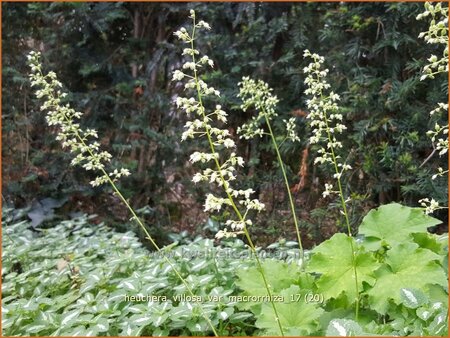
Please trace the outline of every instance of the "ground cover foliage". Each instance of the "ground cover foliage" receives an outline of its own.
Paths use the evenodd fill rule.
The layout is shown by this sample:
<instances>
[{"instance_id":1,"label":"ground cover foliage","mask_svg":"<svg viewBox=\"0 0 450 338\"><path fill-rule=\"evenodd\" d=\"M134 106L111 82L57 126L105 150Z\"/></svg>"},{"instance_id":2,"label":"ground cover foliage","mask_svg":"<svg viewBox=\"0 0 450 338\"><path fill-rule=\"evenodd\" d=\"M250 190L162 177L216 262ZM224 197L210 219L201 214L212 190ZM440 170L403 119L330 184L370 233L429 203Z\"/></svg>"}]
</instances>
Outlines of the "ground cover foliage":
<instances>
[{"instance_id":1,"label":"ground cover foliage","mask_svg":"<svg viewBox=\"0 0 450 338\"><path fill-rule=\"evenodd\" d=\"M171 258L202 302L179 300L177 296L186 295L185 288L161 256L149 254L133 232L119 233L104 224L96 224L86 215L62 222L50 230L34 232L24 210L3 209L2 288L2 326L4 335L127 335L203 335L209 333L208 326L198 310L201 305L221 335L280 335L269 302L260 302L267 294L249 250L241 240L230 239L217 248L211 239L196 238L184 244L177 242L162 251ZM426 229L440 222L424 214L421 210L390 203L366 215L360 227L360 235L354 240L343 234L337 234L307 253L306 270L302 271L298 266L299 252L295 243L276 243L263 254L263 267L275 296L281 297L277 303L281 323L287 335L321 335L344 336L355 335L446 336L448 328L447 314L448 236L427 233ZM363 298L359 320L355 321L351 305L354 299L351 255L348 244L349 240L357 242L358 291ZM401 227L409 227L409 232L392 232L388 222L394 218ZM153 295L155 299L148 301L131 301L125 297Z\"/></svg>"},{"instance_id":2,"label":"ground cover foliage","mask_svg":"<svg viewBox=\"0 0 450 338\"><path fill-rule=\"evenodd\" d=\"M448 151L445 96L448 67L448 9L440 4L419 7L415 4L284 4L277 7L251 4L222 4L218 6L158 4L110 4L28 4L7 9L27 15L43 12L41 19L50 23L57 16L61 27L73 17L83 17L62 36L41 36L23 26L22 45L42 50L28 54L29 80L35 96L29 104L37 107L66 153L61 152L52 141L41 141L39 166L31 166L33 173L6 186L9 208L3 209L2 326L5 335L204 335L349 336L353 335L440 336L448 335L448 235L445 221L447 169L444 157ZM104 112L97 113L100 98L107 90L104 81L111 82L114 67L103 67L122 53L128 31L122 25L115 25L121 43L103 62L73 64L74 58L65 59L61 77L89 94L72 92L51 68L56 46L65 38L67 50L77 50L68 42L88 25L96 34L84 34L78 48L88 47L89 55L100 55L98 40L110 49L114 40L104 30L133 14L133 43L144 38L149 25L160 28L150 54L157 61L146 66L134 57L128 68L128 79L116 83ZM80 170L66 170L56 183L44 189L31 208L15 207L26 203L28 187L40 187L51 175L42 156L56 159ZM173 234L157 224L175 221L174 212L187 223L193 220L183 214L186 207L210 213L201 237L172 224ZM232 45L235 38L248 52L260 43L261 62L244 54L228 61L217 48ZM18 166L31 164L30 127L25 128L25 137L7 123L8 134L18 137L23 155ZM428 18L429 23L417 39L401 32L413 21ZM116 225L108 217L84 214L88 200L96 211L102 204L115 211ZM304 36L308 24L295 32L295 18L301 14L311 19L310 25L324 28ZM167 12L178 24L174 33L153 15ZM23 80L17 68L7 66L10 86ZM119 115L109 110L122 96L124 106L132 112ZM217 31L202 19L205 14L218 21ZM326 40L342 41L336 50L327 48ZM291 241L282 238L267 247L273 235L295 239ZM133 105L122 90L127 80ZM346 38L339 34L342 25L349 26ZM67 70L80 66L76 78ZM234 18L232 26L223 23L223 18ZM355 137L362 122L367 130ZM329 17L337 17L340 26L334 26ZM326 233L312 230L325 224ZM351 59L357 43L358 60ZM174 201L187 195L189 203ZM6 106L11 113L18 107L13 104ZM12 153L15 147L10 142L6 152ZM383 178L379 189L372 183ZM174 124L166 127L167 115ZM87 82L72 82L79 76ZM279 91L282 85L293 91ZM23 106L28 115L27 98ZM378 113L366 112L369 106ZM326 52L326 58L314 52Z\"/></svg>"},{"instance_id":3,"label":"ground cover foliage","mask_svg":"<svg viewBox=\"0 0 450 338\"><path fill-rule=\"evenodd\" d=\"M208 328L193 302L171 302L172 297L184 294L185 290L162 257L149 254L133 232L116 233L104 224L91 224L90 217L84 216L58 224L55 228L38 233L32 231L28 222L10 210L3 210L3 253L2 326L4 335L56 335L60 336L89 335L197 335L206 332ZM245 250L243 243L233 243L222 249L213 246L213 240L198 238L188 245L176 245L164 251L171 256L198 296L226 295L236 293L234 285L235 271L249 265L249 261L234 259L239 255L233 255L236 251ZM234 334L245 333L249 313L237 311L232 303L211 302L205 305L208 314L214 317L213 324L224 327L220 333L225 336L232 331L224 328L231 325ZM130 302L125 296L151 295L168 297L168 301L154 301Z\"/></svg>"}]
</instances>

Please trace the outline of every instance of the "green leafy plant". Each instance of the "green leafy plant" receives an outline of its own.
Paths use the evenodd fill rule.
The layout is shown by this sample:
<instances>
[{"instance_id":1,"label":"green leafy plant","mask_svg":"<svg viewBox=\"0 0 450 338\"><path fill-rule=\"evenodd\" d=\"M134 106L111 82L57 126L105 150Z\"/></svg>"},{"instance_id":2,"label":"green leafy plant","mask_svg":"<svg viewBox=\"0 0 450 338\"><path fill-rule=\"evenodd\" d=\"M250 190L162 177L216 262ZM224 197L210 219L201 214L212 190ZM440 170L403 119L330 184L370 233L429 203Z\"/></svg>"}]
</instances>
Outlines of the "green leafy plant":
<instances>
[{"instance_id":1,"label":"green leafy plant","mask_svg":"<svg viewBox=\"0 0 450 338\"><path fill-rule=\"evenodd\" d=\"M357 240L339 232L307 253L306 272L302 272L292 264L274 261L269 261L263 264L267 274L277 279L272 282L277 295L284 295L285 302L279 308L283 318L281 322L286 332L295 335L335 335L339 336L384 334L391 335L446 335L448 303L447 276L448 235L441 236L428 233L427 229L440 221L423 214L422 208L409 208L395 203L382 206L369 212L362 221ZM253 277L252 267L238 273L239 279L238 286L243 290L243 294L256 295L260 293L262 282ZM265 317L265 304L244 304L244 308L250 309L260 319L254 324L266 334L274 334L273 327ZM362 300L358 320L352 316L351 306L357 296ZM354 289L354 271L356 267L358 275L358 290ZM352 246L356 251L354 263L349 241L353 242ZM302 316L296 316L296 311L302 312ZM298 302L288 302L294 298Z\"/></svg>"},{"instance_id":2,"label":"green leafy plant","mask_svg":"<svg viewBox=\"0 0 450 338\"><path fill-rule=\"evenodd\" d=\"M20 210L2 209L3 240L2 245L2 328L4 336L23 335L51 335L74 336L116 335L125 336L152 335L202 335L210 329L197 302L185 300L187 288L164 258L163 254L158 252L149 253L131 230L120 234L102 223L96 224L91 221L94 216L85 215L59 223L52 229L45 229L39 234L35 234L26 218L26 213ZM238 293L234 284L236 272L253 265L249 251L240 240L230 241L219 247L215 247L212 240L198 238L187 245L173 245L162 250L172 258L172 263L189 284L195 295L202 298L202 307L221 336L234 335L250 335L253 331L253 317L249 312L240 310L227 297ZM148 295L154 299L145 299Z\"/></svg>"},{"instance_id":3,"label":"green leafy plant","mask_svg":"<svg viewBox=\"0 0 450 338\"><path fill-rule=\"evenodd\" d=\"M196 21L195 10L190 10L190 17L193 21L192 30L189 34L184 27L174 33L179 39L191 47L183 49L183 55L187 55L190 60L183 64L182 70L176 70L173 75L173 79L178 81L188 77L185 89L194 91L194 97L177 97L176 102L177 106L182 108L188 115L195 114L195 119L186 123L182 139L206 137L209 147L209 152L194 152L189 159L193 163L199 162L204 163L212 162L214 169L208 168L194 175L193 182L208 181L216 185L224 191L226 197L217 197L210 193L206 196L205 211L220 211L223 206L228 206L232 208L238 220L226 220L226 225L229 229L221 230L216 234L216 238L233 237L240 233L245 235L258 267L258 271L262 278L274 315L274 320L278 325L279 331L283 337L284 332L279 320L277 308L272 298L272 291L250 235L248 228L253 223L248 214L252 210L261 211L265 206L256 199L250 199L250 195L255 192L251 189L239 190L233 187L232 183L235 179L236 165L244 166L244 158L236 156L235 152L228 153L235 148L235 143L230 137L228 129L220 129L211 124L214 119L216 123L225 123L227 114L220 105L216 105L212 112L208 112L204 103L209 96L220 96L220 92L214 88L207 85L200 77L199 73L202 67L206 65L213 67L214 63L206 54L200 57L200 53L195 47L196 33L198 29L210 29L209 24L202 20ZM243 212L239 209L240 204L245 207Z\"/></svg>"}]
</instances>

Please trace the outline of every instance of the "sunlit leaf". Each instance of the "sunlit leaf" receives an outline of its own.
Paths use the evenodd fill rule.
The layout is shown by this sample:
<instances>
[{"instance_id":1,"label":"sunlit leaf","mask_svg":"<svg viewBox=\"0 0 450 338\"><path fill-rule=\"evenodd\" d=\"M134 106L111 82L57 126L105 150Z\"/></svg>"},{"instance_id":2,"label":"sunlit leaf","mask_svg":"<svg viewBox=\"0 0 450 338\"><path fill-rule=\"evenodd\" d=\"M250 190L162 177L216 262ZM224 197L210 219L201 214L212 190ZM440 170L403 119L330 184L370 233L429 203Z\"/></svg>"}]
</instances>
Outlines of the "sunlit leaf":
<instances>
[{"instance_id":1,"label":"sunlit leaf","mask_svg":"<svg viewBox=\"0 0 450 338\"><path fill-rule=\"evenodd\" d=\"M365 235L371 242L371 249L376 250L384 243L390 246L401 243L411 238L411 234L416 233L426 233L428 228L441 223L441 221L429 216L425 215L422 209L406 207L396 203L385 205L370 211L364 218L359 228L359 233Z\"/></svg>"},{"instance_id":2,"label":"sunlit leaf","mask_svg":"<svg viewBox=\"0 0 450 338\"><path fill-rule=\"evenodd\" d=\"M371 253L364 252L357 244L354 239L342 233L337 233L330 239L325 241L313 249L311 259L307 266L307 271L322 274L317 281L318 292L323 293L324 299L337 298L341 293L345 293L350 302L355 301L357 295L362 289L364 282L373 285L375 281L374 271L379 265ZM357 284L355 277L355 270L357 274ZM355 250L353 257L352 248Z\"/></svg>"},{"instance_id":3,"label":"sunlit leaf","mask_svg":"<svg viewBox=\"0 0 450 338\"><path fill-rule=\"evenodd\" d=\"M319 307L317 303L307 303L302 300L298 301L295 298L296 295L300 293L300 288L294 285L289 288L283 290L278 294L285 300L282 302L275 302L279 319L285 335L290 336L302 336L307 335L314 331L318 324L317 320L324 311L324 310ZM280 330L272 306L270 302L264 302L262 305L261 313L256 322L256 327L266 330L266 334L271 335L280 335ZM294 296L294 300L290 298Z\"/></svg>"},{"instance_id":4,"label":"sunlit leaf","mask_svg":"<svg viewBox=\"0 0 450 338\"><path fill-rule=\"evenodd\" d=\"M422 291L426 290L427 284L434 284L447 287L447 278L441 266L436 262L441 258L430 250L418 248L418 245L414 243L404 243L397 246L388 251L385 262L386 264L376 271L376 275L377 279L375 285L368 291L371 307L381 313L386 313L388 308L389 300L393 300L396 304L400 304L402 300L401 289L417 289Z\"/></svg>"}]
</instances>

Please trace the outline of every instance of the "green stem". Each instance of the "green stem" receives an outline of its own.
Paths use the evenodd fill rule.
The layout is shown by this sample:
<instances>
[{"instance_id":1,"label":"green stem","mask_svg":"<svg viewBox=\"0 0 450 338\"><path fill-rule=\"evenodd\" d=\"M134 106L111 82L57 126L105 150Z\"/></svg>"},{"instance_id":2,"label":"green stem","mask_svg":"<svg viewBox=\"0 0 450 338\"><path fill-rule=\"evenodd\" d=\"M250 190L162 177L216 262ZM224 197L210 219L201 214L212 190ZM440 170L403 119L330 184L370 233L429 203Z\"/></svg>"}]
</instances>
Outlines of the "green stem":
<instances>
[{"instance_id":1,"label":"green stem","mask_svg":"<svg viewBox=\"0 0 450 338\"><path fill-rule=\"evenodd\" d=\"M302 265L304 268L304 252L302 244L298 221L295 209L294 201L291 193L289 184L284 164L280 153L278 144L277 143L273 132L271 126L269 119L263 108L262 112L265 118L266 123L271 137L272 142L276 152L279 164L281 168L284 181L289 199L290 206L292 215L294 222L295 227L299 246Z\"/></svg>"},{"instance_id":2,"label":"green stem","mask_svg":"<svg viewBox=\"0 0 450 338\"><path fill-rule=\"evenodd\" d=\"M287 136L278 144L278 148L281 149L281 148L284 143L288 138Z\"/></svg>"},{"instance_id":3,"label":"green stem","mask_svg":"<svg viewBox=\"0 0 450 338\"><path fill-rule=\"evenodd\" d=\"M132 215L134 220L136 221L141 228L145 234L147 238L158 252L161 253L163 258L168 264L186 288L189 294L194 297L194 294L192 290L185 279L181 275L172 262L168 259L149 233L144 224L131 206L126 199L122 194L104 168L99 169L113 189L115 193L121 200L125 205ZM84 140L76 129L75 136L79 141L88 152L90 157L95 159L95 155L91 149L87 145ZM206 315L201 306L200 309L203 316L212 330L215 336L217 337L219 336L212 323ZM65 115L66 122L72 125L72 121ZM55 98L54 94L51 94L53 98ZM40 76L43 76L42 72Z\"/></svg>"},{"instance_id":4,"label":"green stem","mask_svg":"<svg viewBox=\"0 0 450 338\"><path fill-rule=\"evenodd\" d=\"M356 266L356 255L352 237L351 228L346 205L342 186L341 181L341 173L339 170L337 163L337 159L335 155L334 147L332 144L333 142L330 130L326 111L323 111L324 120L326 127L327 137L330 144L331 144L330 149L334 166L335 172L336 173L339 192L341 204L343 209L343 213L345 218L348 234L350 238L350 243L352 255L352 263L354 271L355 280L356 296L356 302L355 317L358 321L359 313L360 299L358 287L358 276ZM321 93L321 97L323 100L323 96Z\"/></svg>"},{"instance_id":5,"label":"green stem","mask_svg":"<svg viewBox=\"0 0 450 338\"><path fill-rule=\"evenodd\" d=\"M284 337L284 332L280 322L278 312L273 299L272 294L261 263L246 225L245 224L245 219L237 207L232 196L227 188L228 183L223 176L222 172L222 168L217 157L214 157L215 165L219 173L220 178L228 199L237 216L244 226L243 230L253 255L254 255L257 263L258 269L260 272L272 306L275 315L275 319L278 325L282 337ZM197 71L197 66L194 69L194 77L199 105L202 112L202 117L206 120L206 115L202 100L202 96ZM205 127L205 131L210 147L211 153L216 154L215 148L209 129ZM193 29L191 37L191 49L194 50L195 25L195 17L193 20ZM192 62L196 64L195 54L192 54Z\"/></svg>"}]
</instances>

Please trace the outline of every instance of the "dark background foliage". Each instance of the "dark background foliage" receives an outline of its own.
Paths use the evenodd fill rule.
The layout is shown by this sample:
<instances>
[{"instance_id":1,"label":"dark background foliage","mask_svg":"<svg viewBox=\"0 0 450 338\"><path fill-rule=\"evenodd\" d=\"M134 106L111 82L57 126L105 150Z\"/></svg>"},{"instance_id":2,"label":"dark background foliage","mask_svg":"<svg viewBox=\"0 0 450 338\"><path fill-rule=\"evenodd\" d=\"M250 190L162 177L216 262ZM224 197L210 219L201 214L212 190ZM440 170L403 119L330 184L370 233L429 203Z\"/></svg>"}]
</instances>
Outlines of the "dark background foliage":
<instances>
[{"instance_id":1,"label":"dark background foliage","mask_svg":"<svg viewBox=\"0 0 450 338\"><path fill-rule=\"evenodd\" d=\"M329 236L340 229L340 216L334 200L322 199L321 192L331 173L313 165L314 149L309 149L302 68L306 66L302 56L305 48L323 55L330 70L329 81L342 98L341 107L348 130L343 137L347 159L353 168L347 180L346 191L354 199L351 205L352 221L355 226L370 208L396 200L415 207L420 198L431 197L446 205L448 192L446 178L430 180L438 165L446 168L446 158L435 156L423 165L433 148L425 133L433 124L428 115L437 101L446 101L448 88L446 76L420 82L420 71L430 53L439 53L438 47L425 44L417 35L428 28L427 22L416 21L415 16L423 11L423 3L72 3L2 3L3 82L2 95L2 196L5 203L17 207L27 206L42 213L48 197L58 200L52 204L60 217L76 212L95 213L122 227L129 217L107 188L92 188L88 186L89 175L70 167L70 155L64 153L46 125L38 103L33 98L27 78L26 54L32 49L42 51L45 69L55 71L70 93L69 102L84 113L83 125L99 130L102 145L114 155L116 161L129 168L134 174L120 184L124 193L146 218L151 229L163 239L166 232L187 230L194 234L212 230L227 214L207 219L202 206L207 186L193 184L190 180L195 170L188 162L189 154L201 145L194 142L179 142L185 117L174 108L173 98L182 91L180 86L171 82L172 72L183 63L180 44L173 35L174 30L188 23L188 9L195 8L198 16L211 24L212 30L198 40L198 47L215 61L215 69L206 76L207 81L222 92L220 104L230 113L229 129L234 135L238 126L251 118L253 112L241 112L237 84L243 76L251 76L268 82L280 99L279 112L281 119L296 116L301 143L287 144L282 149L295 195L305 239L310 245ZM269 209L253 230L262 245L281 237L294 238L286 199L275 158L267 138L240 142L238 147L248 164L242 175L243 184L254 188ZM447 214L444 210L436 215L447 225ZM275 123L275 130L283 132L282 123Z\"/></svg>"}]
</instances>

